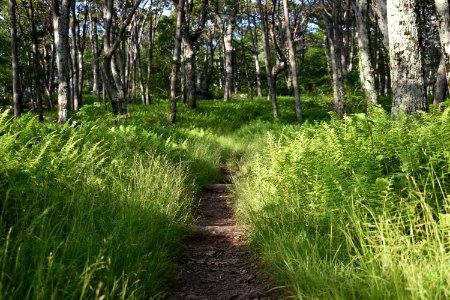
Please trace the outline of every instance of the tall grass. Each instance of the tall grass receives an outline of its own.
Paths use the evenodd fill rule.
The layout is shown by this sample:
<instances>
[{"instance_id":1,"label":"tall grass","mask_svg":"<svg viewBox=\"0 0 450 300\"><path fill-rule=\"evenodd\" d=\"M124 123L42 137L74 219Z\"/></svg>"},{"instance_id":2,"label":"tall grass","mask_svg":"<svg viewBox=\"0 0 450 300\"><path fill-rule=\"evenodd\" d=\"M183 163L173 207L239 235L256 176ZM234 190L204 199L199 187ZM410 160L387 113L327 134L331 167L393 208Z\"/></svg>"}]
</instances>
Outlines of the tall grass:
<instances>
[{"instance_id":1,"label":"tall grass","mask_svg":"<svg viewBox=\"0 0 450 300\"><path fill-rule=\"evenodd\" d=\"M177 274L176 258L180 251L187 226L193 219L190 213L201 186L218 178L220 165L234 157L235 168L248 156L252 157L238 172L249 177L239 182L241 215L253 225L254 246L262 253L285 253L281 256L264 255L266 263L283 284L289 282L305 295L339 295L325 292L320 287L326 280L339 283L357 262L355 253L372 252L357 237L358 233L373 229L373 224L384 224L379 219L382 214L370 211L377 205L362 204L359 197L346 198L351 192L352 173L345 164L354 166L362 174L371 178L379 171L381 178L373 184L384 195L386 204L407 178L383 176L383 172L393 174L392 165L398 162L398 154L375 128L371 129L374 142L370 145L364 140L369 132L364 119L350 118L343 124L335 120L328 124L315 125L315 119L330 119L328 98L320 96L303 97L306 125L296 125L292 98L280 98L281 120L272 122L270 102L266 98L249 101L201 101L197 110L191 111L180 105L178 124L167 123L167 106L164 101L148 107L129 105L129 115L115 119L99 104L85 105L65 127L50 123L39 123L30 113L16 120L3 113L0 121L0 299L73 299L77 298L110 299L143 299L164 297L167 281ZM351 148L359 148L375 157L369 162L355 152L352 159L344 157ZM404 130L380 116L381 132L390 126L393 133ZM352 219L370 215L371 223L352 224ZM436 158L436 176L442 176L440 164L447 164ZM334 199L336 185L346 186L338 198ZM326 165L316 163L309 158L317 156L326 161ZM311 265L324 276L317 277L309 271ZM309 279L317 285L297 279L298 274ZM298 145L317 145L306 151ZM69 128L72 120L79 122L77 127ZM338 160L343 163L338 169L333 164ZM342 135L347 148L341 150ZM329 277L328 267L337 271ZM375 151L372 144L376 144L383 149ZM297 196L304 192L307 202ZM375 169L364 174L373 164ZM301 285L312 292L303 292ZM412 122L411 128L420 128ZM323 176L323 166L328 168ZM369 266L380 267L375 263Z\"/></svg>"},{"instance_id":2,"label":"tall grass","mask_svg":"<svg viewBox=\"0 0 450 300\"><path fill-rule=\"evenodd\" d=\"M176 259L182 249L182 241L188 224L192 222L191 209L195 204L194 197L203 184L217 180L221 163L238 151L242 153L247 146L230 136L251 121L270 123L270 103L266 100L232 102L226 105L219 101L203 102L197 111L189 111L181 106L178 123L173 125L166 122L167 107L164 101L148 107L130 105L130 115L116 119L99 104L86 105L63 127L50 122L39 123L31 113L14 120L4 111L0 119L0 299L73 299L77 298L142 299L163 297L167 281L177 275ZM70 128L71 121L77 121L78 126Z\"/></svg>"},{"instance_id":3,"label":"tall grass","mask_svg":"<svg viewBox=\"0 0 450 300\"><path fill-rule=\"evenodd\" d=\"M71 299L76 298L143 299L162 296L168 279L175 275L175 263L186 229L183 225L191 222L191 209L194 204L194 196L201 184L217 176L220 153L202 136L186 137L195 129L175 134L175 129L166 128L146 129L129 123L115 128L112 118L97 105L85 107L75 118L81 124L73 129L68 126L39 123L31 114L17 120L10 119L5 111L0 119L0 212L0 299Z\"/></svg>"},{"instance_id":4,"label":"tall grass","mask_svg":"<svg viewBox=\"0 0 450 300\"><path fill-rule=\"evenodd\" d=\"M250 239L257 254L262 256L264 266L280 286L285 286L296 298L345 299L431 299L445 299L450 297L450 217L449 210L450 154L447 141L450 137L449 108L443 113L432 113L418 117L405 117L394 122L382 110L374 109L368 118L361 113L341 120L333 119L328 123L309 124L285 130L282 134L268 134L263 148L246 160L245 168L247 176L237 180L238 214L242 221L251 224Z\"/></svg>"}]
</instances>

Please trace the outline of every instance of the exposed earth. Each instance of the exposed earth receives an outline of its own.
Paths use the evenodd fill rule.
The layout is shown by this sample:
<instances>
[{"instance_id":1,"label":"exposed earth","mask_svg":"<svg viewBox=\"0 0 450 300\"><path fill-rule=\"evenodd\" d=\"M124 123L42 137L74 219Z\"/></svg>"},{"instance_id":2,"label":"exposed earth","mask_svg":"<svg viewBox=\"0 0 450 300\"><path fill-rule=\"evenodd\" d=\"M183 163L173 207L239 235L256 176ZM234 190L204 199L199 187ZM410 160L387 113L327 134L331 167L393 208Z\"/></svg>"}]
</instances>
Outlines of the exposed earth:
<instances>
[{"instance_id":1,"label":"exposed earth","mask_svg":"<svg viewBox=\"0 0 450 300\"><path fill-rule=\"evenodd\" d=\"M280 299L264 289L264 277L252 261L244 238L245 234L245 227L236 225L233 219L233 214L231 206L233 199L230 189L232 185L226 172L222 183L207 185L201 197L196 211L198 219L197 225L194 226L192 235L187 240L187 250L183 258L184 269L179 280L167 297L169 300L182 299Z\"/></svg>"}]
</instances>

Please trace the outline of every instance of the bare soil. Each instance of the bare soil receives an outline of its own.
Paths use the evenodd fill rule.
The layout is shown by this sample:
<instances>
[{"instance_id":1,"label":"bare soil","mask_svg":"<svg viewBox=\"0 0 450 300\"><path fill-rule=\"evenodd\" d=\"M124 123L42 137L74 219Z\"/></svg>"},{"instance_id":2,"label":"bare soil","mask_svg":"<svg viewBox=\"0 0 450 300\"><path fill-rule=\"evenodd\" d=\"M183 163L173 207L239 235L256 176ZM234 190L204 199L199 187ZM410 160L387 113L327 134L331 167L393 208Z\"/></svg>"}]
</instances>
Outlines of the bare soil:
<instances>
[{"instance_id":1,"label":"bare soil","mask_svg":"<svg viewBox=\"0 0 450 300\"><path fill-rule=\"evenodd\" d=\"M200 198L196 212L198 217L197 225L193 227L192 234L187 241L187 250L183 258L183 271L178 281L166 299L172 300L181 299L279 299L264 289L264 276L258 271L256 266L251 260L245 239L245 227L236 225L233 219L232 204L233 198L230 190L232 183L220 183L206 186L204 192ZM229 182L229 177L225 172L223 182Z\"/></svg>"}]
</instances>

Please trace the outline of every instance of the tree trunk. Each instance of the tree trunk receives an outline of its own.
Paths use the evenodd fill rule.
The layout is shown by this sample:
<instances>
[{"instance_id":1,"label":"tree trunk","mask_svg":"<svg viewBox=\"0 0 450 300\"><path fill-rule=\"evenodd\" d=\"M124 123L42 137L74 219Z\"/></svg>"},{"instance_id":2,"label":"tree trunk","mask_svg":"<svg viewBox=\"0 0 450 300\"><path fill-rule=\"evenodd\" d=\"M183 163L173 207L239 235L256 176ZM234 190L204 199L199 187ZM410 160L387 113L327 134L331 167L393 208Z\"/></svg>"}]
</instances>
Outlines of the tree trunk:
<instances>
[{"instance_id":1,"label":"tree trunk","mask_svg":"<svg viewBox=\"0 0 450 300\"><path fill-rule=\"evenodd\" d=\"M435 0L436 9L438 17L438 25L440 41L442 52L445 58L445 71L446 73L447 83L450 89L450 18L449 5L448 0Z\"/></svg>"},{"instance_id":2,"label":"tree trunk","mask_svg":"<svg viewBox=\"0 0 450 300\"><path fill-rule=\"evenodd\" d=\"M42 94L40 76L41 66L39 60L39 47L37 35L36 25L34 20L34 16L33 1L29 0L28 3L27 15L30 22L32 43L33 70L33 80L32 78L34 93L35 97L38 111L38 117L39 121L43 122L43 115Z\"/></svg>"},{"instance_id":3,"label":"tree trunk","mask_svg":"<svg viewBox=\"0 0 450 300\"><path fill-rule=\"evenodd\" d=\"M192 109L196 109L196 98L195 93L196 89L195 84L195 67L194 50L194 46L191 40L185 35L183 35L184 55L184 80L185 80L184 84L187 108Z\"/></svg>"},{"instance_id":4,"label":"tree trunk","mask_svg":"<svg viewBox=\"0 0 450 300\"><path fill-rule=\"evenodd\" d=\"M372 43L373 49L373 61L374 71L375 89L377 92L377 96L381 95L381 89L380 72L381 52L379 48L380 42L380 40L379 31L377 18L375 18L374 33L374 42Z\"/></svg>"},{"instance_id":5,"label":"tree trunk","mask_svg":"<svg viewBox=\"0 0 450 300\"><path fill-rule=\"evenodd\" d=\"M54 110L52 98L53 96L53 74L55 59L55 50L53 42L50 49L50 53L48 53L48 51L46 47L44 47L44 54L46 67L45 68L45 86L46 94L48 102L48 108L51 112L52 111Z\"/></svg>"},{"instance_id":6,"label":"tree trunk","mask_svg":"<svg viewBox=\"0 0 450 300\"><path fill-rule=\"evenodd\" d=\"M369 104L377 104L377 94L375 86L375 82L374 71L372 65L372 61L370 55L369 28L368 17L368 4L367 0L356 0L353 6L355 12L357 27L358 34L359 60L359 69L361 81L364 90Z\"/></svg>"},{"instance_id":7,"label":"tree trunk","mask_svg":"<svg viewBox=\"0 0 450 300\"><path fill-rule=\"evenodd\" d=\"M343 78L341 62L340 48L336 45L339 35L335 30L339 31L336 24L332 25L337 22L337 15L339 11L338 7L333 0L332 7L332 12L331 16L326 9L324 0L322 0L322 7L324 19L326 27L327 42L329 50L330 60L330 64L332 76L333 93L334 101L334 110L338 116L342 117L344 112L343 105Z\"/></svg>"},{"instance_id":8,"label":"tree trunk","mask_svg":"<svg viewBox=\"0 0 450 300\"><path fill-rule=\"evenodd\" d=\"M13 96L14 116L19 117L21 113L21 98L20 85L19 70L19 66L17 46L17 30L16 7L16 0L8 0L9 9L10 25L11 36L12 58L12 65L13 87Z\"/></svg>"},{"instance_id":9,"label":"tree trunk","mask_svg":"<svg viewBox=\"0 0 450 300\"><path fill-rule=\"evenodd\" d=\"M233 49L233 33L235 28L236 22L236 15L238 11L239 7L239 3L235 2L231 13L229 17L228 23L225 30L223 39L224 45L224 60L225 74L224 97L224 101L230 101L233 91L234 82Z\"/></svg>"},{"instance_id":10,"label":"tree trunk","mask_svg":"<svg viewBox=\"0 0 450 300\"><path fill-rule=\"evenodd\" d=\"M52 0L53 12L53 25L55 45L58 74L58 123L63 124L67 121L68 113L70 106L71 93L70 86L70 73L69 75L70 65L69 61L70 57L69 36L69 26L70 8L71 0Z\"/></svg>"},{"instance_id":11,"label":"tree trunk","mask_svg":"<svg viewBox=\"0 0 450 300\"><path fill-rule=\"evenodd\" d=\"M264 50L264 54L265 64L267 76L267 82L269 90L269 98L272 104L273 115L274 119L279 119L279 113L274 82L272 75L272 65L270 59L271 56L270 53L269 34L267 26L267 15L263 6L261 0L257 0L257 4L259 8L261 18L262 36Z\"/></svg>"},{"instance_id":12,"label":"tree trunk","mask_svg":"<svg viewBox=\"0 0 450 300\"><path fill-rule=\"evenodd\" d=\"M98 46L97 21L96 17L94 16L93 9L92 5L89 10L90 26L90 36L92 51L92 60L93 80L93 84L92 91L97 97L97 101L100 102L100 87L99 78L100 74L99 67L99 59L98 55L99 51Z\"/></svg>"},{"instance_id":13,"label":"tree trunk","mask_svg":"<svg viewBox=\"0 0 450 300\"><path fill-rule=\"evenodd\" d=\"M389 31L389 50L391 73L391 83L393 92L392 107L391 113L392 117L397 117L401 110L408 114L412 114L419 110L426 110L426 100L425 96L422 63L422 58L419 46L419 39L415 9L416 0L388 0L387 4Z\"/></svg>"},{"instance_id":14,"label":"tree trunk","mask_svg":"<svg viewBox=\"0 0 450 300\"><path fill-rule=\"evenodd\" d=\"M78 64L79 74L78 81L79 101L79 106L80 108L83 103L83 95L82 90L83 92L84 76L84 57L86 42L87 23L88 15L88 5L87 0L84 0L84 8L83 21L82 32L81 36L78 31L78 35L79 34L78 39L79 44L78 51Z\"/></svg>"},{"instance_id":15,"label":"tree trunk","mask_svg":"<svg viewBox=\"0 0 450 300\"><path fill-rule=\"evenodd\" d=\"M446 62L445 56L442 54L437 74L437 77L435 87L435 94L433 104L437 106L440 103L444 101L448 91L448 88L446 74L446 70L445 66Z\"/></svg>"},{"instance_id":16,"label":"tree trunk","mask_svg":"<svg viewBox=\"0 0 450 300\"><path fill-rule=\"evenodd\" d=\"M148 105L152 103L152 78L151 80L152 74L153 59L154 41L154 36L155 30L154 19L153 15L151 15L149 21L150 22L149 29L149 38L148 55L147 76L147 91L146 104Z\"/></svg>"},{"instance_id":17,"label":"tree trunk","mask_svg":"<svg viewBox=\"0 0 450 300\"><path fill-rule=\"evenodd\" d=\"M291 75L292 86L294 93L295 105L295 109L297 121L302 121L302 115L300 94L299 90L298 81L297 65L296 64L294 46L291 33L289 19L288 0L283 0L284 16L285 25L286 29L286 36L288 48L288 55L290 75Z\"/></svg>"},{"instance_id":18,"label":"tree trunk","mask_svg":"<svg viewBox=\"0 0 450 300\"><path fill-rule=\"evenodd\" d=\"M374 7L377 18L377 23L381 33L383 37L383 44L386 50L389 51L389 32L387 14L387 0L374 0Z\"/></svg>"},{"instance_id":19,"label":"tree trunk","mask_svg":"<svg viewBox=\"0 0 450 300\"><path fill-rule=\"evenodd\" d=\"M213 33L210 33L209 41L208 44L209 48L208 67L206 72L205 85L205 90L206 94L210 93L211 82L213 73L215 68L214 67L214 59L216 46L214 44L214 40Z\"/></svg>"},{"instance_id":20,"label":"tree trunk","mask_svg":"<svg viewBox=\"0 0 450 300\"><path fill-rule=\"evenodd\" d=\"M184 0L173 0L174 5L176 6L177 16L176 22L175 43L173 53L173 59L171 75L170 98L171 103L169 117L169 122L174 123L176 122L176 117L177 109L176 107L177 103L176 92L177 80L180 63L181 44L182 36L182 21L184 18Z\"/></svg>"},{"instance_id":21,"label":"tree trunk","mask_svg":"<svg viewBox=\"0 0 450 300\"><path fill-rule=\"evenodd\" d=\"M342 38L336 37L336 42L340 44L341 63L343 75L347 74L351 71L352 67L352 59L351 54L352 50L351 35L351 20L352 22L351 13L351 8L350 0L340 0L345 5L343 9L343 17L344 18L340 18L340 10L342 5L339 5L339 9L337 12L337 16L339 16L338 22L335 23L335 34L339 33ZM336 25L341 22L342 19L343 24L342 29ZM356 0L351 0L352 1Z\"/></svg>"},{"instance_id":22,"label":"tree trunk","mask_svg":"<svg viewBox=\"0 0 450 300\"><path fill-rule=\"evenodd\" d=\"M250 32L251 38L252 43L253 57L255 64L255 69L257 88L257 93L258 97L262 97L263 96L262 91L261 77L260 73L259 54L257 37L257 33L252 30L254 29L250 28ZM252 18L254 28L256 28L256 17L254 16Z\"/></svg>"},{"instance_id":23,"label":"tree trunk","mask_svg":"<svg viewBox=\"0 0 450 300\"><path fill-rule=\"evenodd\" d=\"M144 84L144 78L142 70L141 55L141 50L140 41L142 41L138 38L136 42L136 60L138 75L139 84L141 100L143 105L147 105L148 104L147 95Z\"/></svg>"},{"instance_id":24,"label":"tree trunk","mask_svg":"<svg viewBox=\"0 0 450 300\"><path fill-rule=\"evenodd\" d=\"M72 78L73 102L73 110L78 112L80 105L80 101L79 96L80 98L79 83L79 77L80 69L79 71L78 52L79 45L78 41L79 31L79 26L77 16L76 5L76 1L72 0L72 65L73 69Z\"/></svg>"},{"instance_id":25,"label":"tree trunk","mask_svg":"<svg viewBox=\"0 0 450 300\"><path fill-rule=\"evenodd\" d=\"M113 44L112 39L112 24L114 13L113 5L114 1L112 0L106 0L104 6L104 20L105 18L104 26L105 30L104 37L104 59L102 76L103 74L103 83L111 102L114 114L118 115L122 115L126 114L126 104L124 91L124 87L122 79L123 75L117 65L116 60L115 53L122 42L125 31L132 19L136 10L139 6L142 0L136 0L136 1L128 14L126 19L122 24L119 30L116 38ZM112 77L114 81L110 81Z\"/></svg>"}]
</instances>

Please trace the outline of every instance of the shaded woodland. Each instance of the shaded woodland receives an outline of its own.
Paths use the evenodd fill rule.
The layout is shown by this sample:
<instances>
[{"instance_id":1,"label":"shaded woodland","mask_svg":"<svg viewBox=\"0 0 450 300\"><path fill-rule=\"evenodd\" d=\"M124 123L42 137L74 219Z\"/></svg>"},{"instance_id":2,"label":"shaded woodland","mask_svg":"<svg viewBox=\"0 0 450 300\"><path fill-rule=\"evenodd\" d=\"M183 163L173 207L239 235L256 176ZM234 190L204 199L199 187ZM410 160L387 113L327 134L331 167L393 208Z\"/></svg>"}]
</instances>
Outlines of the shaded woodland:
<instances>
[{"instance_id":1,"label":"shaded woodland","mask_svg":"<svg viewBox=\"0 0 450 300\"><path fill-rule=\"evenodd\" d=\"M450 106L447 100L450 78L450 17L448 0L172 0L8 0L0 3L0 299L165 299L193 299L262 296L262 288L279 293L280 298L321 299L450 299ZM229 248L211 249L207 240L203 249L190 257L185 250L196 244L192 232L230 232L228 243L219 237L218 243L227 246L239 240L236 252L252 260L240 263ZM208 272L204 295L192 294L198 278L183 273L183 263ZM206 186L229 190L228 194L199 198ZM228 289L237 285L216 275L219 269L239 281L239 292ZM218 214L214 222L201 224L195 213L211 219L210 210ZM186 277L191 284L174 291L175 280ZM262 275L266 280L253 291L247 284ZM213 205L224 205L234 211L221 211Z\"/></svg>"},{"instance_id":2,"label":"shaded woodland","mask_svg":"<svg viewBox=\"0 0 450 300\"><path fill-rule=\"evenodd\" d=\"M110 103L112 112L119 115L127 113L127 103L134 102L150 105L154 98L171 100L170 120L175 123L177 101L195 110L198 99L244 99L267 95L272 104L273 118L279 118L277 95L295 95L296 120L302 121L301 93L332 93L334 101L333 108L338 115L351 112L351 97L364 95L366 106L377 105L380 100L390 104L392 116L396 116L401 109L410 115L418 110L427 110L429 102L441 103L447 94L448 58L448 3L444 1L322 0L278 1L175 1L151 0L98 2L94 1L12 1L2 4L0 16L1 60L2 73L0 88L3 105L13 105L15 115L30 109L36 112L42 121L44 111L58 110L58 123L65 123L70 112L76 112L83 104L83 94L95 95L98 101Z\"/></svg>"}]
</instances>

